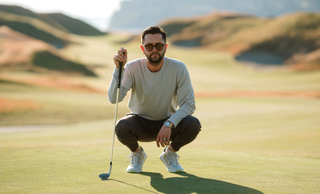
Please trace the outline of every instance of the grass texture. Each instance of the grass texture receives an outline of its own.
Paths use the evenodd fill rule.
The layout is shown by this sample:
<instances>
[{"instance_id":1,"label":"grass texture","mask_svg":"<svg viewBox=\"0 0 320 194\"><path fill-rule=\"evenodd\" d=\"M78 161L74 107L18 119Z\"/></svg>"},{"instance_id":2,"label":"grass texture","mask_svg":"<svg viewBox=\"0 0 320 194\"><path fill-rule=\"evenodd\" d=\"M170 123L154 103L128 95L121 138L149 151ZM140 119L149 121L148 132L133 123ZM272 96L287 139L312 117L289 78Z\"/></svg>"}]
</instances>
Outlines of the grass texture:
<instances>
[{"instance_id":1,"label":"grass texture","mask_svg":"<svg viewBox=\"0 0 320 194\"><path fill-rule=\"evenodd\" d=\"M198 109L195 115L202 121L202 130L197 139L179 152L181 164L187 173L168 173L159 158L162 148L157 148L154 142L141 144L148 155L144 168L143 173L129 174L124 171L129 162L127 156L130 152L116 140L114 151L113 166L111 177L106 181L101 181L97 175L108 172L112 139L113 119L61 125L53 125L33 127L33 130L19 130L13 127L8 131L2 132L0 138L0 151L2 156L0 160L1 172L0 185L4 193L143 193L312 193L318 193L320 189L318 185L320 169L319 141L320 135L318 126L319 120L319 102L300 99L286 102L281 99L202 99L198 101ZM220 110L208 115L210 108Z\"/></svg>"},{"instance_id":2,"label":"grass texture","mask_svg":"<svg viewBox=\"0 0 320 194\"><path fill-rule=\"evenodd\" d=\"M155 193L238 193L243 194L282 193L320 193L320 169L320 103L319 98L304 96L202 96L198 94L237 91L244 92L316 92L320 90L320 72L295 73L284 69L257 69L236 63L230 55L197 49L184 49L177 47L169 47L167 56L183 60L188 67L195 91L197 108L194 114L201 121L202 129L196 140L179 151L180 163L187 173L168 173L159 158L162 148L157 148L155 142L141 143L148 156L142 173L133 174L124 172L129 162L127 156L130 151L115 139L113 165L110 179L101 182L99 174L108 173L113 130L114 105L109 103L105 93L88 93L35 86L7 81L0 81L0 99L9 99L11 103L20 100L31 101L40 105L38 109L21 109L8 113L0 112L0 183L1 193ZM71 57L81 56L81 61L99 64L106 60L105 66L96 69L100 78L68 78L90 85L107 89L113 71L112 58L116 50L121 46L114 41L117 37L108 36L83 39L87 47L72 46L64 50L65 55ZM124 46L128 49L129 60L142 56L137 43L130 43ZM119 106L118 119L126 114L128 97ZM12 76L26 77L35 75L31 73L12 72Z\"/></svg>"}]
</instances>

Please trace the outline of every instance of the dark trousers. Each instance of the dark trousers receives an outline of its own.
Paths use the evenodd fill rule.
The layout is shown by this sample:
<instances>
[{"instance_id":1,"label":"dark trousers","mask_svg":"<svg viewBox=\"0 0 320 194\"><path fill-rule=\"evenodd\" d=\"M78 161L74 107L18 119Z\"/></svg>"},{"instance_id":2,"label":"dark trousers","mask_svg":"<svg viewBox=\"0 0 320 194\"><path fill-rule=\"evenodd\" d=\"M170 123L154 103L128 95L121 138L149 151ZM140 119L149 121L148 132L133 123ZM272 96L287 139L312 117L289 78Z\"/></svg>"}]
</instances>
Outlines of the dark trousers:
<instances>
[{"instance_id":1,"label":"dark trousers","mask_svg":"<svg viewBox=\"0 0 320 194\"><path fill-rule=\"evenodd\" d=\"M163 124L167 119L156 121L149 120L136 115L127 115L118 121L115 129L117 137L120 142L125 145L133 152L137 151L138 145L138 141L145 142L156 141L157 136ZM181 147L191 142L196 138L198 134L201 129L201 125L198 119L192 116L188 116L182 120L175 128L172 128L171 136L170 138L172 147L175 151L179 151Z\"/></svg>"}]
</instances>

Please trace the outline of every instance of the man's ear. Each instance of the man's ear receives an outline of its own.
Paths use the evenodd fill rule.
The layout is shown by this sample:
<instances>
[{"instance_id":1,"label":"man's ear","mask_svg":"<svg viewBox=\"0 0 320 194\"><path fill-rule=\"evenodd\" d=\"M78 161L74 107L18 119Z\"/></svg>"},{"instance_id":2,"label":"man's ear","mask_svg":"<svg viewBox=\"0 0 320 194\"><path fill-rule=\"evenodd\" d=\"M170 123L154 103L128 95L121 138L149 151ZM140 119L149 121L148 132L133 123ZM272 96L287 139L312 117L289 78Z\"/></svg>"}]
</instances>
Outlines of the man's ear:
<instances>
[{"instance_id":1,"label":"man's ear","mask_svg":"<svg viewBox=\"0 0 320 194\"><path fill-rule=\"evenodd\" d=\"M168 44L165 44L165 53L167 50Z\"/></svg>"},{"instance_id":2,"label":"man's ear","mask_svg":"<svg viewBox=\"0 0 320 194\"><path fill-rule=\"evenodd\" d=\"M140 47L143 53L144 55L145 53L144 48L142 44Z\"/></svg>"}]
</instances>

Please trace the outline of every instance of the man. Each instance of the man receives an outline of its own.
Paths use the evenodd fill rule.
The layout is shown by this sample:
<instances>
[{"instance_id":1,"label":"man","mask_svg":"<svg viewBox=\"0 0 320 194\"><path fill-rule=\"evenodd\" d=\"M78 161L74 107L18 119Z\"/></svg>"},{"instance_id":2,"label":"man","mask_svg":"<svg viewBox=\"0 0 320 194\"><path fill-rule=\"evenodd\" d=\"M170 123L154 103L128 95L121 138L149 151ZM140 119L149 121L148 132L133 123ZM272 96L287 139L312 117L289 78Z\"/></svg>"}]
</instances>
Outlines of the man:
<instances>
[{"instance_id":1,"label":"man","mask_svg":"<svg viewBox=\"0 0 320 194\"><path fill-rule=\"evenodd\" d=\"M117 137L120 142L125 145L131 150L131 161L126 172L141 172L147 156L142 147L140 147L138 141L143 142L157 141L155 145L165 147L160 156L161 161L166 165L168 172L182 172L184 171L178 161L178 156L176 152L182 147L195 139L201 129L201 125L197 118L191 116L195 109L195 101L193 89L189 75L185 64L180 61L170 58L164 57L168 46L166 43L166 32L161 28L157 26L151 26L143 31L141 39L142 43L140 48L146 57L132 61L127 63L128 50L121 48L113 58L116 66L108 91L109 102L116 103L117 84L119 81L119 62L123 62L123 67L126 63L123 73L119 95L119 101L123 100L129 90L131 89L130 99L128 105L131 112L117 122L115 130Z\"/></svg>"}]
</instances>

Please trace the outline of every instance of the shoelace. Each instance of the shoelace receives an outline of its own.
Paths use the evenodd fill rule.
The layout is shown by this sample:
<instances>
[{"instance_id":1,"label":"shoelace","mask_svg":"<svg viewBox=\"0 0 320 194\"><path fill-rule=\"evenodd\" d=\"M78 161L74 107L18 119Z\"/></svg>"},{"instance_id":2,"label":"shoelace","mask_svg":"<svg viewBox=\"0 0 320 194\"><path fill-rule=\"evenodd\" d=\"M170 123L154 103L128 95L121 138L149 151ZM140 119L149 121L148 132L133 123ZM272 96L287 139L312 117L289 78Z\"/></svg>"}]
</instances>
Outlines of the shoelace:
<instances>
[{"instance_id":1,"label":"shoelace","mask_svg":"<svg viewBox=\"0 0 320 194\"><path fill-rule=\"evenodd\" d=\"M126 157L130 158L129 159L131 164L135 164L140 162L141 158L140 160L141 156L141 155L136 153L132 153Z\"/></svg>"},{"instance_id":2,"label":"shoelace","mask_svg":"<svg viewBox=\"0 0 320 194\"><path fill-rule=\"evenodd\" d=\"M178 159L181 157L175 153L171 154L167 153L168 155L168 164L180 165L179 164Z\"/></svg>"}]
</instances>

